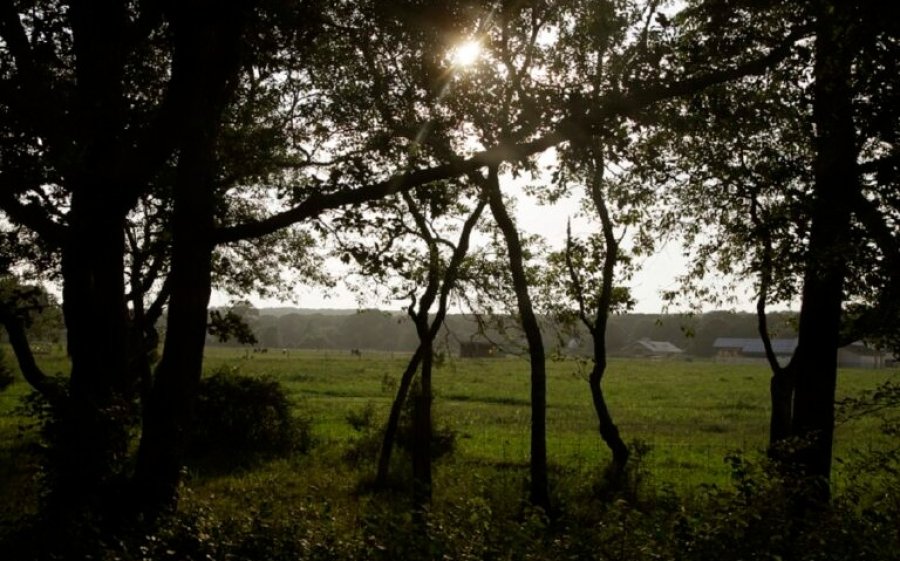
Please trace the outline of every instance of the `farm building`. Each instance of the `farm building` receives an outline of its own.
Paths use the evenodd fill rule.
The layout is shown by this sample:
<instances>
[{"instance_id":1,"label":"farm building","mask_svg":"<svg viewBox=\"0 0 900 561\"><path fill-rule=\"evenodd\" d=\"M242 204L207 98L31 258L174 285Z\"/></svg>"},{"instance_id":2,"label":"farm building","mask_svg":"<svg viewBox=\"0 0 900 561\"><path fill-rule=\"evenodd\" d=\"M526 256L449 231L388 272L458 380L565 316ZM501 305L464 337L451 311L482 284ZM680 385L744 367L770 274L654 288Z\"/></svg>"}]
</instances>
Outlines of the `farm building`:
<instances>
[{"instance_id":1,"label":"farm building","mask_svg":"<svg viewBox=\"0 0 900 561\"><path fill-rule=\"evenodd\" d=\"M460 343L460 358L488 358L498 356L496 345L488 342L472 341Z\"/></svg>"},{"instance_id":2,"label":"farm building","mask_svg":"<svg viewBox=\"0 0 900 561\"><path fill-rule=\"evenodd\" d=\"M765 357L765 350L761 338L730 338L722 337L715 339L713 345L717 357L722 358L748 357L761 358ZM790 338L788 339L771 339L774 354L779 357L791 357L797 346L797 338Z\"/></svg>"},{"instance_id":3,"label":"farm building","mask_svg":"<svg viewBox=\"0 0 900 561\"><path fill-rule=\"evenodd\" d=\"M631 343L622 349L622 353L631 356L655 358L670 357L682 355L684 351L668 341L653 341L647 338L643 338Z\"/></svg>"},{"instance_id":4,"label":"farm building","mask_svg":"<svg viewBox=\"0 0 900 561\"><path fill-rule=\"evenodd\" d=\"M888 358L883 351L867 347L862 340L838 349L838 366L842 367L863 368L880 368L886 366ZM762 340L758 338L717 338L713 344L718 358L765 358L765 351ZM772 347L776 356L783 359L790 359L797 347L798 341L797 337L788 339L772 339Z\"/></svg>"},{"instance_id":5,"label":"farm building","mask_svg":"<svg viewBox=\"0 0 900 561\"><path fill-rule=\"evenodd\" d=\"M883 351L868 347L861 341L857 341L838 350L838 362L839 366L856 368L882 368L886 366L889 358Z\"/></svg>"}]
</instances>

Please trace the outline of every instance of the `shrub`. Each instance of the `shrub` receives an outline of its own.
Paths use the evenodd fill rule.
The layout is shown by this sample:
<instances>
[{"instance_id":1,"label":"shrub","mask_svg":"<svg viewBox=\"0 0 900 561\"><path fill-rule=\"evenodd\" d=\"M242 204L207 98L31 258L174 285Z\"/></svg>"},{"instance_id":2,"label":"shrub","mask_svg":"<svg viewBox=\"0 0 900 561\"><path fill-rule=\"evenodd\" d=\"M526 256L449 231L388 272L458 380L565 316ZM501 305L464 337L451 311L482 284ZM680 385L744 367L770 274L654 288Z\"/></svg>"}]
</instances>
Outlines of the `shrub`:
<instances>
[{"instance_id":1,"label":"shrub","mask_svg":"<svg viewBox=\"0 0 900 561\"><path fill-rule=\"evenodd\" d=\"M402 450L411 453L415 445L414 428L413 420L415 416L415 408L421 394L421 387L417 379L413 385L407 398L398 428L396 445ZM456 431L432 409L432 424L431 459L436 460L451 455L455 448L456 438Z\"/></svg>"},{"instance_id":2,"label":"shrub","mask_svg":"<svg viewBox=\"0 0 900 561\"><path fill-rule=\"evenodd\" d=\"M263 456L282 456L297 452L306 452L311 445L311 420L293 415L293 406L282 385L272 378L246 376L227 369L222 369L201 381L195 412L195 419L192 429L189 455L191 460L210 459L227 464L242 463Z\"/></svg>"},{"instance_id":3,"label":"shrub","mask_svg":"<svg viewBox=\"0 0 900 561\"><path fill-rule=\"evenodd\" d=\"M344 417L358 435L345 454L345 460L354 465L360 465L368 461L374 461L380 452L386 426L377 419L377 413L373 403L369 402L362 409L349 411ZM420 386L416 382L410 390L404 402L395 437L394 445L397 452L410 453L414 445L414 429L413 422L415 403L419 398ZM449 456L454 451L457 433L452 427L437 416L432 417L432 427L431 458L436 460Z\"/></svg>"}]
</instances>

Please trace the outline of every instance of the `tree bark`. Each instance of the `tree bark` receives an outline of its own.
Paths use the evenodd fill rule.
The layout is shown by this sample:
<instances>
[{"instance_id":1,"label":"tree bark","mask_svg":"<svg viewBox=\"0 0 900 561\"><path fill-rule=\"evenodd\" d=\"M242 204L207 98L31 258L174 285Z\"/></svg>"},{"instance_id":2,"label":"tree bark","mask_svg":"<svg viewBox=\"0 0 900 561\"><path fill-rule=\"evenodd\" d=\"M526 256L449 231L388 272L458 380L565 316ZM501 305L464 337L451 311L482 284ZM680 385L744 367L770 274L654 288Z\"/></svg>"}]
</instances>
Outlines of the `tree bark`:
<instances>
[{"instance_id":1,"label":"tree bark","mask_svg":"<svg viewBox=\"0 0 900 561\"><path fill-rule=\"evenodd\" d=\"M859 189L856 167L857 150L852 112L850 84L853 57L847 35L852 7L838 1L817 2L813 116L816 127L815 146L815 176L812 222L799 323L799 342L792 364L796 381L791 432L801 443L792 457L793 464L806 475L826 481L830 477L834 423L834 404L844 279L847 273L844 256L849 247L850 213L853 194Z\"/></svg>"},{"instance_id":2,"label":"tree bark","mask_svg":"<svg viewBox=\"0 0 900 561\"><path fill-rule=\"evenodd\" d=\"M82 510L114 516L118 509L119 485L127 451L127 424L133 408L134 386L128 367L128 322L124 285L124 210L111 203L109 192L114 186L98 177L96 181L88 179L72 196L67 242L62 249L63 309L71 368L68 399L54 409L50 469L55 478L50 496L52 510L72 512Z\"/></svg>"},{"instance_id":3,"label":"tree bark","mask_svg":"<svg viewBox=\"0 0 900 561\"><path fill-rule=\"evenodd\" d=\"M773 260L773 253L771 233L765 222L759 215L759 204L754 198L751 202L751 219L762 239L759 276L760 284L756 307L757 321L757 330L762 341L766 358L772 372L770 383L770 430L768 452L770 458L779 459L784 450L782 450L785 441L790 437L792 417L792 405L794 393L794 381L790 365L783 367L779 362L773 348L767 322L766 309L772 280Z\"/></svg>"},{"instance_id":4,"label":"tree bark","mask_svg":"<svg viewBox=\"0 0 900 561\"><path fill-rule=\"evenodd\" d=\"M375 482L375 486L383 486L387 483L392 452L403 404L406 399L414 377L421 362L423 350L420 343L401 377L397 392L392 404L382 441Z\"/></svg>"},{"instance_id":5,"label":"tree bark","mask_svg":"<svg viewBox=\"0 0 900 561\"><path fill-rule=\"evenodd\" d=\"M545 352L540 328L535 315L528 289L528 280L525 272L523 253L519 235L503 201L499 183L497 166L491 166L485 186L491 211L506 241L508 249L512 279L522 326L525 333L529 351L531 374L531 415L530 502L550 513L550 508L546 437L546 375Z\"/></svg>"},{"instance_id":6,"label":"tree bark","mask_svg":"<svg viewBox=\"0 0 900 561\"><path fill-rule=\"evenodd\" d=\"M427 323L427 311L425 311L426 319L423 326L417 326L420 336L422 355L419 394L414 405L413 434L413 501L417 510L421 511L430 503L432 494L432 468L431 453L433 436L432 415L432 381L433 347Z\"/></svg>"}]
</instances>

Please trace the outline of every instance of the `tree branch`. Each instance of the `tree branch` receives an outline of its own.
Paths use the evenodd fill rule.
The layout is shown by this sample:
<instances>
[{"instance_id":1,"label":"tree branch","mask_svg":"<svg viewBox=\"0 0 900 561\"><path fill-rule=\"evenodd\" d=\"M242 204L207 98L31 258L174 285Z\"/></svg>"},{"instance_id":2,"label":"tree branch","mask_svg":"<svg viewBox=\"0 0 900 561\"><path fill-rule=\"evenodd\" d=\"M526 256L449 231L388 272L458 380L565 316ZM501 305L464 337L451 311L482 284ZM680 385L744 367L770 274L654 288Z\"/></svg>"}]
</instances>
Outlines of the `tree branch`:
<instances>
[{"instance_id":1,"label":"tree branch","mask_svg":"<svg viewBox=\"0 0 900 561\"><path fill-rule=\"evenodd\" d=\"M62 387L44 373L37 364L33 355L22 320L19 316L4 303L0 307L0 321L6 329L10 343L24 378L30 385L54 406L60 404L64 398L65 394Z\"/></svg>"},{"instance_id":2,"label":"tree branch","mask_svg":"<svg viewBox=\"0 0 900 561\"><path fill-rule=\"evenodd\" d=\"M753 223L759 232L763 246L759 273L760 285L756 307L758 332L762 341L766 358L774 374L780 377L785 374L785 368L780 365L773 348L767 322L766 310L767 300L772 278L773 254L771 235L768 229L764 225L758 215L758 203L755 197L751 201L750 216Z\"/></svg>"},{"instance_id":3,"label":"tree branch","mask_svg":"<svg viewBox=\"0 0 900 561\"><path fill-rule=\"evenodd\" d=\"M265 219L217 229L214 235L214 243L223 244L263 236L307 219L314 218L326 211L343 206L368 202L419 186L473 172L484 167L496 167L505 162L518 162L564 142L587 135L603 135L603 125L613 118L635 116L638 112L659 101L696 93L711 86L745 76L764 73L787 56L796 40L804 36L806 30L798 29L787 36L784 42L766 55L725 70L710 72L666 85L651 86L628 93L612 93L585 114L564 119L555 130L528 142L518 143L502 143L473 155L467 159L454 159L447 163L427 168L401 173L382 181L358 188L340 190L332 193L314 193L295 207Z\"/></svg>"},{"instance_id":4,"label":"tree branch","mask_svg":"<svg viewBox=\"0 0 900 561\"><path fill-rule=\"evenodd\" d=\"M57 248L61 247L65 239L67 228L51 219L46 211L35 204L24 205L10 192L3 186L4 181L0 178L0 210L6 213L11 222L28 228L38 234L42 240L51 246Z\"/></svg>"}]
</instances>

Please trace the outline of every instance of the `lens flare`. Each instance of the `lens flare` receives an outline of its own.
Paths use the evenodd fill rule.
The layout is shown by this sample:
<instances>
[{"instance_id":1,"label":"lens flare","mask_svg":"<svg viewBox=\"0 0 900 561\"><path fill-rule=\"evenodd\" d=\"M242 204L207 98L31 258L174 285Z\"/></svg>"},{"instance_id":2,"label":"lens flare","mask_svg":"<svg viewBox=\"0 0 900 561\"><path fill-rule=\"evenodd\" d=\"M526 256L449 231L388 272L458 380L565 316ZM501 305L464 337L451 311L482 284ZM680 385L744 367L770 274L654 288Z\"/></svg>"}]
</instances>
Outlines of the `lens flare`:
<instances>
[{"instance_id":1,"label":"lens flare","mask_svg":"<svg viewBox=\"0 0 900 561\"><path fill-rule=\"evenodd\" d=\"M450 54L450 59L453 65L457 67L465 67L473 65L477 61L481 54L481 46L478 41L471 40L460 44L453 49Z\"/></svg>"}]
</instances>

